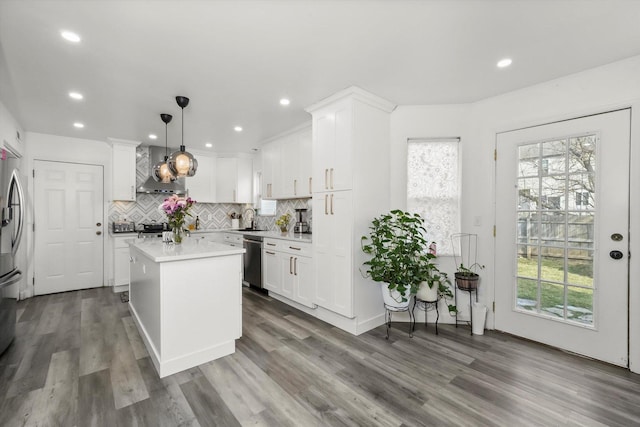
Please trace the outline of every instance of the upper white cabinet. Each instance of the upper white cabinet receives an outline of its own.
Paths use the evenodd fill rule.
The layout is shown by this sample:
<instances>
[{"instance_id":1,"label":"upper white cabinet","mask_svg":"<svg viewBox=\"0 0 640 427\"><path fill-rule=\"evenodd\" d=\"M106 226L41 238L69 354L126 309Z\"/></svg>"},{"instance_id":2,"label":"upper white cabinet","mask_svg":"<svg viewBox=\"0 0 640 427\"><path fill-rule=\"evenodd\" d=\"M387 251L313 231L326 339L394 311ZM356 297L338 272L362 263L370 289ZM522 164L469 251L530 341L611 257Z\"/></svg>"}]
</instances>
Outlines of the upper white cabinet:
<instances>
[{"instance_id":1,"label":"upper white cabinet","mask_svg":"<svg viewBox=\"0 0 640 427\"><path fill-rule=\"evenodd\" d=\"M346 190L352 188L352 155L353 151L352 128L352 103L350 99L345 99L330 108L325 108L313 115L313 130L314 136L312 148L313 168L313 192L326 191ZM368 154L364 152L359 154L364 156Z\"/></svg>"},{"instance_id":2,"label":"upper white cabinet","mask_svg":"<svg viewBox=\"0 0 640 427\"><path fill-rule=\"evenodd\" d=\"M186 178L186 187L188 191L189 197L201 203L216 203L216 174L217 158L209 156L197 155L198 167L195 176Z\"/></svg>"},{"instance_id":3,"label":"upper white cabinet","mask_svg":"<svg viewBox=\"0 0 640 427\"><path fill-rule=\"evenodd\" d=\"M125 201L136 201L136 148L141 142L109 138L108 139L112 147L112 200Z\"/></svg>"},{"instance_id":4,"label":"upper white cabinet","mask_svg":"<svg viewBox=\"0 0 640 427\"><path fill-rule=\"evenodd\" d=\"M0 101L0 148L4 147L7 148L20 158L24 153L24 144L22 138L22 130L11 114Z\"/></svg>"},{"instance_id":5,"label":"upper white cabinet","mask_svg":"<svg viewBox=\"0 0 640 427\"><path fill-rule=\"evenodd\" d=\"M310 127L306 125L287 132L289 133L273 138L262 147L262 174L263 178L262 199L281 199L308 198L312 196L311 185L311 158L312 136Z\"/></svg>"},{"instance_id":6,"label":"upper white cabinet","mask_svg":"<svg viewBox=\"0 0 640 427\"><path fill-rule=\"evenodd\" d=\"M359 267L367 260L361 249L361 236L368 234L371 219L389 210L390 191L389 182L390 113L395 106L385 100L353 86L307 108L312 115L313 223L313 249L315 294L313 303L349 319L336 321L335 325L357 334L382 324L384 316L380 287L369 279L363 277Z\"/></svg>"},{"instance_id":7,"label":"upper white cabinet","mask_svg":"<svg viewBox=\"0 0 640 427\"><path fill-rule=\"evenodd\" d=\"M252 162L251 158L237 157L220 157L217 159L216 176L216 201L219 203L252 203Z\"/></svg>"}]
</instances>

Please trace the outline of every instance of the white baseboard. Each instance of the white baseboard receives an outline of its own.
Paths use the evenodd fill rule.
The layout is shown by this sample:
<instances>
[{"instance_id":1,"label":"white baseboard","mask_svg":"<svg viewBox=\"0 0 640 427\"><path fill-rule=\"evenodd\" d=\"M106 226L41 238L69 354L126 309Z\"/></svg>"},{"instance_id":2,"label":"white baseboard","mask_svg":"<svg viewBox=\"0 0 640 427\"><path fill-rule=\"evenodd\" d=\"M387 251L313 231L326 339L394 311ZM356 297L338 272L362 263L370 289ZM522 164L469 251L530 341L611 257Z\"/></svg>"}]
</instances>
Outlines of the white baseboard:
<instances>
[{"instance_id":1,"label":"white baseboard","mask_svg":"<svg viewBox=\"0 0 640 427\"><path fill-rule=\"evenodd\" d=\"M116 293L124 292L129 290L129 285L127 284L123 285L117 285L113 286L113 292Z\"/></svg>"}]
</instances>

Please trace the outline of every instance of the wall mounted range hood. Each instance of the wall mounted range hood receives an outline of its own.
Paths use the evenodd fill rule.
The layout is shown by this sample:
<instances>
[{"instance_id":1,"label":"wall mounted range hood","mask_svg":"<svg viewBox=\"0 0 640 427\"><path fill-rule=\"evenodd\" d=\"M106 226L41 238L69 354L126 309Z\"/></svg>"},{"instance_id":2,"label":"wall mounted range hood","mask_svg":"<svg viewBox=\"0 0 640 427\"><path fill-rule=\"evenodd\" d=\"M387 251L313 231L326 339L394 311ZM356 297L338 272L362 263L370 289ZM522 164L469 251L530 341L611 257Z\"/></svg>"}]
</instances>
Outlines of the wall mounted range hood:
<instances>
[{"instance_id":1,"label":"wall mounted range hood","mask_svg":"<svg viewBox=\"0 0 640 427\"><path fill-rule=\"evenodd\" d=\"M167 183L158 182L152 177L153 170L153 166L157 163L164 160L165 154L165 147L153 146L149 146L149 151L148 166L146 169L147 178L143 184L136 189L138 193L171 194L175 194L182 195L186 194L185 183L185 178L178 178L175 182ZM172 152L172 148L167 151Z\"/></svg>"}]
</instances>

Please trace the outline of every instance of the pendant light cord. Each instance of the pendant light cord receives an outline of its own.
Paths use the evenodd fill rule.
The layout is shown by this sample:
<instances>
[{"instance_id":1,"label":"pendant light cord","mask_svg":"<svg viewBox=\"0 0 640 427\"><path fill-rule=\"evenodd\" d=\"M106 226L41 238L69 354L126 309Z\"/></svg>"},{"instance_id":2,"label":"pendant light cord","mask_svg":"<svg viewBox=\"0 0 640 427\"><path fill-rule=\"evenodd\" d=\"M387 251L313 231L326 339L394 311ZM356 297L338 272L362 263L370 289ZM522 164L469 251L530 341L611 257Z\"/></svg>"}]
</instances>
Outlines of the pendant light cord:
<instances>
[{"instance_id":1,"label":"pendant light cord","mask_svg":"<svg viewBox=\"0 0 640 427\"><path fill-rule=\"evenodd\" d=\"M184 140L184 107L181 107L182 113L182 136L181 147L181 151L183 152L185 151Z\"/></svg>"}]
</instances>

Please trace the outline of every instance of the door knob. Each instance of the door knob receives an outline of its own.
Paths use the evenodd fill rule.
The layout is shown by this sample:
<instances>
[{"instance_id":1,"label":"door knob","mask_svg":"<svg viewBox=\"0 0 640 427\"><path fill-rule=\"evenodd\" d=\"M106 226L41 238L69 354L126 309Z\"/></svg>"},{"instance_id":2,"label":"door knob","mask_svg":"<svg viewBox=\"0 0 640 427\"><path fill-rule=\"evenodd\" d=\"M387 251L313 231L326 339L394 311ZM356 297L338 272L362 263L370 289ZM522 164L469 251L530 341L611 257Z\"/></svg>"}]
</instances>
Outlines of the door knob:
<instances>
[{"instance_id":1,"label":"door knob","mask_svg":"<svg viewBox=\"0 0 640 427\"><path fill-rule=\"evenodd\" d=\"M609 254L612 259L618 260L623 258L623 254L622 252L617 250L614 250L609 253Z\"/></svg>"},{"instance_id":2,"label":"door knob","mask_svg":"<svg viewBox=\"0 0 640 427\"><path fill-rule=\"evenodd\" d=\"M100 235L103 233L101 231L97 231L96 234L96 235Z\"/></svg>"},{"instance_id":3,"label":"door knob","mask_svg":"<svg viewBox=\"0 0 640 427\"><path fill-rule=\"evenodd\" d=\"M102 225L99 221L97 224L96 222L96 226L100 227Z\"/></svg>"}]
</instances>

